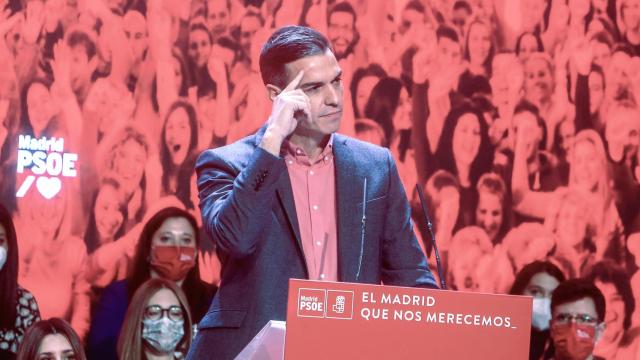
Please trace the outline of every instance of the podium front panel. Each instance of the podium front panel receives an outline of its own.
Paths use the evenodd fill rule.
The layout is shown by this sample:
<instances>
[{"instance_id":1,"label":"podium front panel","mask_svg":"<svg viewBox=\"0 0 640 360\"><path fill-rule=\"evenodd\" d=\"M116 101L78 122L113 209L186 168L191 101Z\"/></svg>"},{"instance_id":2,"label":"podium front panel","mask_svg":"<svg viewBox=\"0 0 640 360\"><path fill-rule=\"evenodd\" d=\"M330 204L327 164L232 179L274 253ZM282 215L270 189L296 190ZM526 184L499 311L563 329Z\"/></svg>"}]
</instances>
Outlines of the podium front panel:
<instances>
[{"instance_id":1,"label":"podium front panel","mask_svg":"<svg viewBox=\"0 0 640 360\"><path fill-rule=\"evenodd\" d=\"M532 303L531 297L462 292L363 284L312 281L291 279L289 285L285 350L285 359L528 359Z\"/></svg>"}]
</instances>

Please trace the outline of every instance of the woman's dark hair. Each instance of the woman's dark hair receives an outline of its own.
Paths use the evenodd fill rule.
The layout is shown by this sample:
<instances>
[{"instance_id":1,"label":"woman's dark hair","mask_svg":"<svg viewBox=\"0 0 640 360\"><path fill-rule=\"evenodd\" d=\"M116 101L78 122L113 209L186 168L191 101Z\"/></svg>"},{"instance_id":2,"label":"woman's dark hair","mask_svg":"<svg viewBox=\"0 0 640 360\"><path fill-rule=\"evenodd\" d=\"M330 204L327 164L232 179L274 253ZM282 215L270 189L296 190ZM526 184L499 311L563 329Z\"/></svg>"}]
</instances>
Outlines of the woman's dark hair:
<instances>
[{"instance_id":1,"label":"woman's dark hair","mask_svg":"<svg viewBox=\"0 0 640 360\"><path fill-rule=\"evenodd\" d=\"M361 80L366 77L370 76L374 76L380 79L387 77L386 71L379 65L375 63L371 63L368 67L364 68L358 68L354 73L350 85L351 99L355 117L357 119L362 118L364 114L360 114L360 112L357 106L357 91Z\"/></svg>"},{"instance_id":2,"label":"woman's dark hair","mask_svg":"<svg viewBox=\"0 0 640 360\"><path fill-rule=\"evenodd\" d=\"M486 58L482 64L482 65L488 78L491 76L492 64L493 58L495 54L496 50L495 51L496 46L493 37L493 33L491 28L489 24L481 20L477 19L472 21L468 27L467 32L465 37L464 56L466 60L470 61L469 43L469 39L472 29L476 25L480 25L484 26L488 29L488 33L490 44L490 48Z\"/></svg>"},{"instance_id":3,"label":"woman's dark hair","mask_svg":"<svg viewBox=\"0 0 640 360\"><path fill-rule=\"evenodd\" d=\"M386 77L379 80L379 81L373 89L364 110L364 116L373 120L381 125L385 134L385 140L383 144L387 148L390 144L395 130L393 124L393 118L398 106L400 94L404 84L398 79L390 77Z\"/></svg>"},{"instance_id":4,"label":"woman's dark hair","mask_svg":"<svg viewBox=\"0 0 640 360\"><path fill-rule=\"evenodd\" d=\"M173 48L172 53L173 58L179 61L182 77L182 81L179 88L178 93L178 97L186 97L188 94L188 88L192 85L192 80L190 77L189 67L187 66L187 62L179 49ZM152 105L155 112L159 112L159 106L157 94L158 86L157 81L157 77L154 77L152 84L152 89L151 95Z\"/></svg>"},{"instance_id":5,"label":"woman's dark hair","mask_svg":"<svg viewBox=\"0 0 640 360\"><path fill-rule=\"evenodd\" d=\"M29 328L25 334L17 354L17 359L26 360L34 360L38 359L38 352L42 341L45 336L59 334L65 337L69 342L77 360L86 360L86 356L81 342L78 336L71 326L66 321L59 318L49 318L51 319L38 321Z\"/></svg>"},{"instance_id":6,"label":"woman's dark hair","mask_svg":"<svg viewBox=\"0 0 640 360\"><path fill-rule=\"evenodd\" d=\"M187 155L183 164L180 168L177 174L177 183L175 196L184 204L187 209L197 209L197 204L194 204L191 199L191 180L192 176L195 172L195 164L198 157L197 153L193 152L193 153Z\"/></svg>"},{"instance_id":7,"label":"woman's dark hair","mask_svg":"<svg viewBox=\"0 0 640 360\"><path fill-rule=\"evenodd\" d=\"M450 111L445 120L437 149L434 157L438 160L438 167L458 176L459 172L456 166L455 158L453 150L453 138L455 130L461 117L466 114L471 114L475 115L479 123L481 140L477 155L471 165L469 176L472 188L476 186L477 182L481 175L490 169L493 162L493 152L488 133L488 126L482 113L469 101L464 101Z\"/></svg>"},{"instance_id":8,"label":"woman's dark hair","mask_svg":"<svg viewBox=\"0 0 640 360\"><path fill-rule=\"evenodd\" d=\"M537 45L537 51L540 52L544 52L544 46L542 41L540 35L537 34L532 32L524 32L519 36L518 36L515 47L515 50L516 56L519 56L521 51L521 43L524 37L528 35L530 35L534 37L536 41Z\"/></svg>"},{"instance_id":9,"label":"woman's dark hair","mask_svg":"<svg viewBox=\"0 0 640 360\"><path fill-rule=\"evenodd\" d=\"M625 311L623 327L624 327L625 331L629 329L631 325L633 313L635 309L635 301L630 282L630 277L626 270L612 260L606 259L595 264L589 271L585 278L590 281L595 283L597 281L604 283L613 284L623 300Z\"/></svg>"},{"instance_id":10,"label":"woman's dark hair","mask_svg":"<svg viewBox=\"0 0 640 360\"><path fill-rule=\"evenodd\" d=\"M593 4L593 1L589 1L589 9L587 13L583 18L584 22L584 32L587 33L589 25L594 18L595 14L595 8Z\"/></svg>"},{"instance_id":11,"label":"woman's dark hair","mask_svg":"<svg viewBox=\"0 0 640 360\"><path fill-rule=\"evenodd\" d=\"M195 237L196 249L199 249L200 243L200 236L196 220L189 212L176 207L168 207L159 211L149 219L143 228L138 242L134 259L132 271L128 279L128 298L131 299L133 295L140 285L151 277L151 267L149 261L151 254L151 246L153 235L162 225L168 218L183 218L187 220L194 230ZM200 278L198 262L196 256L196 264L187 274L182 286L186 293L190 304L196 303L193 298L193 294L198 292L202 287Z\"/></svg>"},{"instance_id":12,"label":"woman's dark hair","mask_svg":"<svg viewBox=\"0 0 640 360\"><path fill-rule=\"evenodd\" d=\"M104 178L98 190L95 194L91 203L90 214L84 238L88 254L92 253L100 247L100 242L99 235L96 224L95 212L95 208L100 189L106 186L110 186L119 192L120 186L118 181L112 178ZM126 220L128 216L128 211L127 204L122 200L118 209L122 215L123 220L113 236L115 241L124 235L125 231Z\"/></svg>"},{"instance_id":13,"label":"woman's dark hair","mask_svg":"<svg viewBox=\"0 0 640 360\"><path fill-rule=\"evenodd\" d=\"M604 30L594 35L593 38L595 38L598 34L602 34L607 40L607 42L610 48L616 42L620 41L620 35L616 25L612 20L607 17L603 16L594 16L591 22L598 21L602 26Z\"/></svg>"},{"instance_id":14,"label":"woman's dark hair","mask_svg":"<svg viewBox=\"0 0 640 360\"><path fill-rule=\"evenodd\" d=\"M285 26L275 31L262 47L259 63L262 79L264 84L271 84L283 88L286 84L287 77L285 65L305 57L324 54L330 48L330 44L326 37L317 31L311 28L302 26Z\"/></svg>"},{"instance_id":15,"label":"woman's dark hair","mask_svg":"<svg viewBox=\"0 0 640 360\"><path fill-rule=\"evenodd\" d=\"M4 229L6 235L7 253L7 257L4 265L0 271L0 310L0 328L7 329L14 328L17 314L16 312L18 285L17 281L19 264L18 259L18 252L17 237L15 228L9 212L4 206L0 204L0 224Z\"/></svg>"},{"instance_id":16,"label":"woman's dark hair","mask_svg":"<svg viewBox=\"0 0 640 360\"><path fill-rule=\"evenodd\" d=\"M28 105L27 101L28 93L32 86L36 84L43 85L48 91L50 88L51 82L45 79L41 78L34 78L26 83L22 88L20 94L20 119L19 126L20 134L25 135L35 135L33 128L30 122L28 111ZM55 128L54 119L51 119L48 125L44 130L43 134L48 134L52 132Z\"/></svg>"},{"instance_id":17,"label":"woman's dark hair","mask_svg":"<svg viewBox=\"0 0 640 360\"><path fill-rule=\"evenodd\" d=\"M535 261L526 265L517 273L513 284L509 292L512 295L523 295L524 291L529 284L531 280L536 274L545 273L555 278L559 283L563 283L566 279L561 270L554 264L548 261Z\"/></svg>"},{"instance_id":18,"label":"woman's dark hair","mask_svg":"<svg viewBox=\"0 0 640 360\"><path fill-rule=\"evenodd\" d=\"M166 192L169 188L169 180L176 172L180 172L182 168L188 165L186 161L177 166L172 163L170 152L165 141L166 129L170 117L177 109L184 109L188 117L190 129L190 139L185 160L194 152L197 146L198 138L198 122L196 112L193 106L187 101L182 99L178 99L169 108L166 114L161 136L160 159L164 169L162 177L162 185ZM192 165L189 169L193 169Z\"/></svg>"},{"instance_id":19,"label":"woman's dark hair","mask_svg":"<svg viewBox=\"0 0 640 360\"><path fill-rule=\"evenodd\" d=\"M594 41L607 45L607 47L611 50L612 47L615 41L614 40L611 34L605 30L606 31L601 31L591 36L590 41Z\"/></svg>"}]
</instances>

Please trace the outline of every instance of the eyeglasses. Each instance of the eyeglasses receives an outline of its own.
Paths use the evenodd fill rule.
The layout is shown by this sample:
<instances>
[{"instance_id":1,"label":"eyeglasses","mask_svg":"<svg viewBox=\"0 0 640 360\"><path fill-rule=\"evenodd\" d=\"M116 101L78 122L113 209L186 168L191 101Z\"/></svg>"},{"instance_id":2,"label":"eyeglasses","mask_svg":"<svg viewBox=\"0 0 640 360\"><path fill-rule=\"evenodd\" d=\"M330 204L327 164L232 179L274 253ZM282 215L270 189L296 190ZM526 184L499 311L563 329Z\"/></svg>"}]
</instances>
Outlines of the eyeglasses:
<instances>
[{"instance_id":1,"label":"eyeglasses","mask_svg":"<svg viewBox=\"0 0 640 360\"><path fill-rule=\"evenodd\" d=\"M163 308L158 305L149 305L145 310L144 317L151 320L158 320L162 318L165 312L166 312L169 319L177 321L178 320L183 320L184 316L182 308L179 306L171 306L167 309Z\"/></svg>"},{"instance_id":2,"label":"eyeglasses","mask_svg":"<svg viewBox=\"0 0 640 360\"><path fill-rule=\"evenodd\" d=\"M598 320L597 318L587 314L575 314L561 313L556 315L554 319L554 323L559 324L565 324L569 323L573 321L578 324L587 324L591 325L596 324Z\"/></svg>"}]
</instances>

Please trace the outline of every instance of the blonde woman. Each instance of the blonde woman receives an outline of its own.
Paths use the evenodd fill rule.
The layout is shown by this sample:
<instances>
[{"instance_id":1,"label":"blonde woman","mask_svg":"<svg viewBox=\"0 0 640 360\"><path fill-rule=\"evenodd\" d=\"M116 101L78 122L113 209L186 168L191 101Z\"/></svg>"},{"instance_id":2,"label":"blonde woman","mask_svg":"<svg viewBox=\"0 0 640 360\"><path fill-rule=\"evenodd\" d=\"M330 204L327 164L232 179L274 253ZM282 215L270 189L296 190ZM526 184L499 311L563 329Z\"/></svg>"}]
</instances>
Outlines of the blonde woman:
<instances>
[{"instance_id":1,"label":"blonde woman","mask_svg":"<svg viewBox=\"0 0 640 360\"><path fill-rule=\"evenodd\" d=\"M576 136L569 155L569 183L567 188L561 188L553 192L531 191L528 186L526 174L526 147L523 137L526 131L519 132L517 137L512 183L514 210L518 213L540 219L544 219L547 215L549 205L557 201L563 192L569 191L574 192L584 200L584 206L590 210L593 221L593 241L595 245L596 260L601 259L607 251L609 256L617 257L617 254L608 252L616 250L611 248L611 240L622 232L622 225L615 204L605 150L600 136L594 130L582 130Z\"/></svg>"}]
</instances>

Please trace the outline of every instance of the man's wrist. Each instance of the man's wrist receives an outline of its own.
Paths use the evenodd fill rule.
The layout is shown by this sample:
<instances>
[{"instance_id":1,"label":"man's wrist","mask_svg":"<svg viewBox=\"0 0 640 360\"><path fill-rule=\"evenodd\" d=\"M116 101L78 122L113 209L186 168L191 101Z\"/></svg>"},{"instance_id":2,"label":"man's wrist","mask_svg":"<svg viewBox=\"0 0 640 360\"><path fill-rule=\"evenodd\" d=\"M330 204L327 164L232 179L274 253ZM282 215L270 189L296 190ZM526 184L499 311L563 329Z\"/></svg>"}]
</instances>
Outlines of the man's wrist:
<instances>
[{"instance_id":1,"label":"man's wrist","mask_svg":"<svg viewBox=\"0 0 640 360\"><path fill-rule=\"evenodd\" d=\"M275 156L280 156L280 150L285 137L281 135L276 131L268 127L265 132L263 136L259 146L268 152Z\"/></svg>"}]
</instances>

